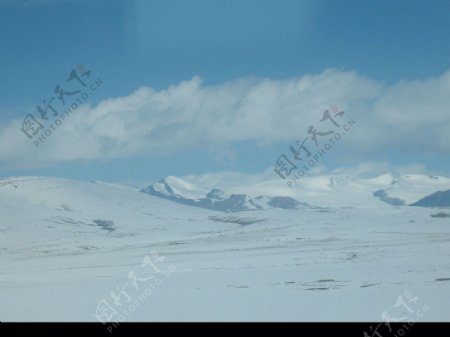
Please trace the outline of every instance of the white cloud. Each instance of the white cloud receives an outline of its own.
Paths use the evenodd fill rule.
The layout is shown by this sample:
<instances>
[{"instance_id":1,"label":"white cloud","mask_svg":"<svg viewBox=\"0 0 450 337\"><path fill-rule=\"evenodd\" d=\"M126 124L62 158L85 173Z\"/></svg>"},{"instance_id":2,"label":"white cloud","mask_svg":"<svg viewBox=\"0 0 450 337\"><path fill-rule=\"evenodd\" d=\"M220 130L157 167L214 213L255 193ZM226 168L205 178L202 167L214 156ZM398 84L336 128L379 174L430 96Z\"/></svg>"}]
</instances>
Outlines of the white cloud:
<instances>
[{"instance_id":1,"label":"white cloud","mask_svg":"<svg viewBox=\"0 0 450 337\"><path fill-rule=\"evenodd\" d=\"M0 129L0 161L9 165L34 167L69 160L86 160L102 158L119 158L137 154L172 153L201 146L225 149L231 154L228 146L236 141L254 141L261 144L279 142L292 142L307 135L306 129L310 125L318 125L324 109L333 104L342 108L357 121L357 130L343 141L351 151L369 156L388 147L393 147L421 152L448 153L450 149L450 137L448 131L450 124L450 71L437 78L424 81L401 82L393 86L386 86L378 82L348 71L328 70L320 74L284 80L245 78L219 85L204 85L199 76L159 92L144 86L128 96L105 100L95 107L84 106L75 111L38 150L20 130L22 120L15 120Z\"/></svg>"}]
</instances>

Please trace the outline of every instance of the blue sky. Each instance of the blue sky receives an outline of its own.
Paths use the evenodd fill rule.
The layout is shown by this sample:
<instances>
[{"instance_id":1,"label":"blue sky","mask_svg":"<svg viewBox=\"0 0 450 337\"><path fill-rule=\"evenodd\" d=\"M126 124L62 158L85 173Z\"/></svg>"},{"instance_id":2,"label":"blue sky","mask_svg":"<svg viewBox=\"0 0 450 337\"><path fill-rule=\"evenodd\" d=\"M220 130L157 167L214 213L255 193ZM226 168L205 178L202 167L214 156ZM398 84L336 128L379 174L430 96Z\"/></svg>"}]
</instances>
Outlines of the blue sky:
<instances>
[{"instance_id":1,"label":"blue sky","mask_svg":"<svg viewBox=\"0 0 450 337\"><path fill-rule=\"evenodd\" d=\"M142 86L161 91L198 76L203 79L201 86L210 89L243 79L282 81L321 74L327 69L335 69L339 78L352 71L358 77L353 85L379 86L375 107L367 109L375 113L395 99L395 108L405 106L403 98L435 85L433 92L449 88L443 75L450 67L450 1L388 0L371 1L363 0L185 0L89 1L1 0L0 5L0 129L6 130L12 121L21 119L44 99L51 95L55 86L66 80L71 69L78 64L87 65L104 83L89 100L93 107L104 100L129 96ZM147 152L144 145L137 151L121 151L105 158L93 155L87 159L79 156L37 164L16 165L11 155L0 154L0 175L50 175L70 178L118 181L153 181L165 176L231 170L253 173L262 171L273 165L278 155L286 151L296 138L277 136L264 144L264 132L252 137L222 138L212 145L199 136L192 146L171 148L167 153L161 146ZM322 163L329 167L379 160L401 165L420 163L433 172L449 174L448 138L436 138L440 145L420 147L440 124L438 120L418 137L424 140L408 149L408 128L389 144L363 151L350 144L335 149ZM344 100L345 90L333 96L347 108L363 106L371 102L370 94L364 93L364 99ZM368 119L355 131L361 134L369 132L367 126L381 127L380 123L371 124ZM326 93L322 92L316 111L323 111ZM298 119L300 136L306 135L301 113ZM31 156L45 157L45 144ZM436 103L445 113L445 95L438 95L444 100ZM395 125L391 130L380 129L378 133L397 133ZM425 97L414 106L430 106ZM397 119L397 127L406 127L405 119ZM58 142L68 141L62 135L58 135ZM409 86L400 98L404 83ZM152 102L153 93L146 93ZM172 102L171 107L183 108ZM276 81L274 87L283 85Z\"/></svg>"}]
</instances>

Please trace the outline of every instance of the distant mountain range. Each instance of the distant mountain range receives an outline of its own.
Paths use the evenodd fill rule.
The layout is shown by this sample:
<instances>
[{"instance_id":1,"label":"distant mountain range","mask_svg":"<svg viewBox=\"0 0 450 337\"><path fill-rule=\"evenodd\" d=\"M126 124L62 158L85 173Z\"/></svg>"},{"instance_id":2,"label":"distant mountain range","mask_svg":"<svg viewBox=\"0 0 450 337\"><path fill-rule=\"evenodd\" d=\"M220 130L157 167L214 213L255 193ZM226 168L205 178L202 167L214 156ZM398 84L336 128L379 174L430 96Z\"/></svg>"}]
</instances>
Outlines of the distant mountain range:
<instances>
[{"instance_id":1,"label":"distant mountain range","mask_svg":"<svg viewBox=\"0 0 450 337\"><path fill-rule=\"evenodd\" d=\"M226 194L223 190L216 188L211 189L210 191L203 195L201 190L196 189L193 185L174 177L168 177L158 182L153 184L142 190L142 192L148 194L170 200L181 204L209 209L218 211L231 212L276 208L285 209L296 209L317 208L306 203L302 203L290 197L282 196L271 197L265 196L258 196L254 197L244 194Z\"/></svg>"},{"instance_id":2,"label":"distant mountain range","mask_svg":"<svg viewBox=\"0 0 450 337\"><path fill-rule=\"evenodd\" d=\"M225 175L210 179L203 176L195 177L180 177L169 176L141 190L141 192L185 205L225 212L234 212L277 208L282 209L302 209L328 207L367 206L371 205L375 206L381 202L394 206L450 207L450 203L450 178L427 175L404 175L392 173L388 173L372 178L364 178L347 175L329 175L305 177L291 188L279 179L262 179L258 181L247 182L236 176ZM449 188L447 192L435 192L446 188Z\"/></svg>"},{"instance_id":3,"label":"distant mountain range","mask_svg":"<svg viewBox=\"0 0 450 337\"><path fill-rule=\"evenodd\" d=\"M180 177L169 176L144 188L99 182L77 182L69 180L46 177L19 177L0 180L0 188L4 196L4 202L8 202L19 196L39 209L44 205L62 212L75 213L99 203L107 203L109 207L113 202L116 207L125 205L135 199L153 204L164 204L165 209L192 209L192 212L205 211L236 212L258 210L282 209L289 210L305 210L309 209L326 210L345 208L379 208L413 206L443 208L450 207L450 178L426 175L405 175L389 173L369 178L339 174L304 177L291 187L287 186L286 182L270 175L256 177L230 172L222 173ZM92 225L112 232L116 225L108 222L109 218L103 215L86 220L75 220L88 222ZM107 201L103 194L100 198L97 193L110 188L113 193L123 193L127 196L121 197L119 201ZM21 202L11 204L19 209L24 206Z\"/></svg>"}]
</instances>

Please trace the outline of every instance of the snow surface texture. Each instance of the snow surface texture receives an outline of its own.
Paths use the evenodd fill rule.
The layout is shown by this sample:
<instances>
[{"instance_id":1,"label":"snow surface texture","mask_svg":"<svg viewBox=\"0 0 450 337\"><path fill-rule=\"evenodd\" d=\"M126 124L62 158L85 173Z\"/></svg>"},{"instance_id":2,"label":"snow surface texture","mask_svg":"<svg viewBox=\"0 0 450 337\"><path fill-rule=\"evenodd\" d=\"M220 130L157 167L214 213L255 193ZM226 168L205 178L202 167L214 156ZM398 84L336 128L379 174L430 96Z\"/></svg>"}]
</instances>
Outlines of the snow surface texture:
<instances>
[{"instance_id":1,"label":"snow surface texture","mask_svg":"<svg viewBox=\"0 0 450 337\"><path fill-rule=\"evenodd\" d=\"M224 194L217 191L208 197L219 199L234 193L250 196L287 197L316 206L290 210L268 207L240 212L226 212L183 205L164 198L142 193L139 189L119 185L38 177L22 177L0 180L0 321L95 321L99 317L106 320L149 321L380 321L383 315L404 320L448 321L450 317L450 221L448 209L390 205L372 194L382 189L386 196L403 200L408 205L436 192L450 190L450 180L442 177L414 176L394 177L388 174L377 178L365 179L346 176L324 176L304 178L292 190L280 180L255 182L228 187L218 179L214 185L202 186L201 179L176 178L176 193L190 199L203 199L213 188L222 189ZM404 305L399 305L399 298L404 299Z\"/></svg>"}]
</instances>

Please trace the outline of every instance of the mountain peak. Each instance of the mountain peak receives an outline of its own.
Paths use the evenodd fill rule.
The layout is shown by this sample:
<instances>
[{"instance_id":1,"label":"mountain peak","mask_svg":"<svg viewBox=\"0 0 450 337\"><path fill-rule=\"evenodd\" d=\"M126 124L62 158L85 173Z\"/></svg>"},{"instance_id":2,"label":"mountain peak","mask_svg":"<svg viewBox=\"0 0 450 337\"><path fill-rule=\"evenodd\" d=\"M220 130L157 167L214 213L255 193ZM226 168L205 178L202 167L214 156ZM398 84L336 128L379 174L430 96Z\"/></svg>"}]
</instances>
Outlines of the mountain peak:
<instances>
[{"instance_id":1,"label":"mountain peak","mask_svg":"<svg viewBox=\"0 0 450 337\"><path fill-rule=\"evenodd\" d=\"M213 188L206 196L206 198L208 198L216 200L223 200L227 198L227 196L223 190L217 188Z\"/></svg>"}]
</instances>

